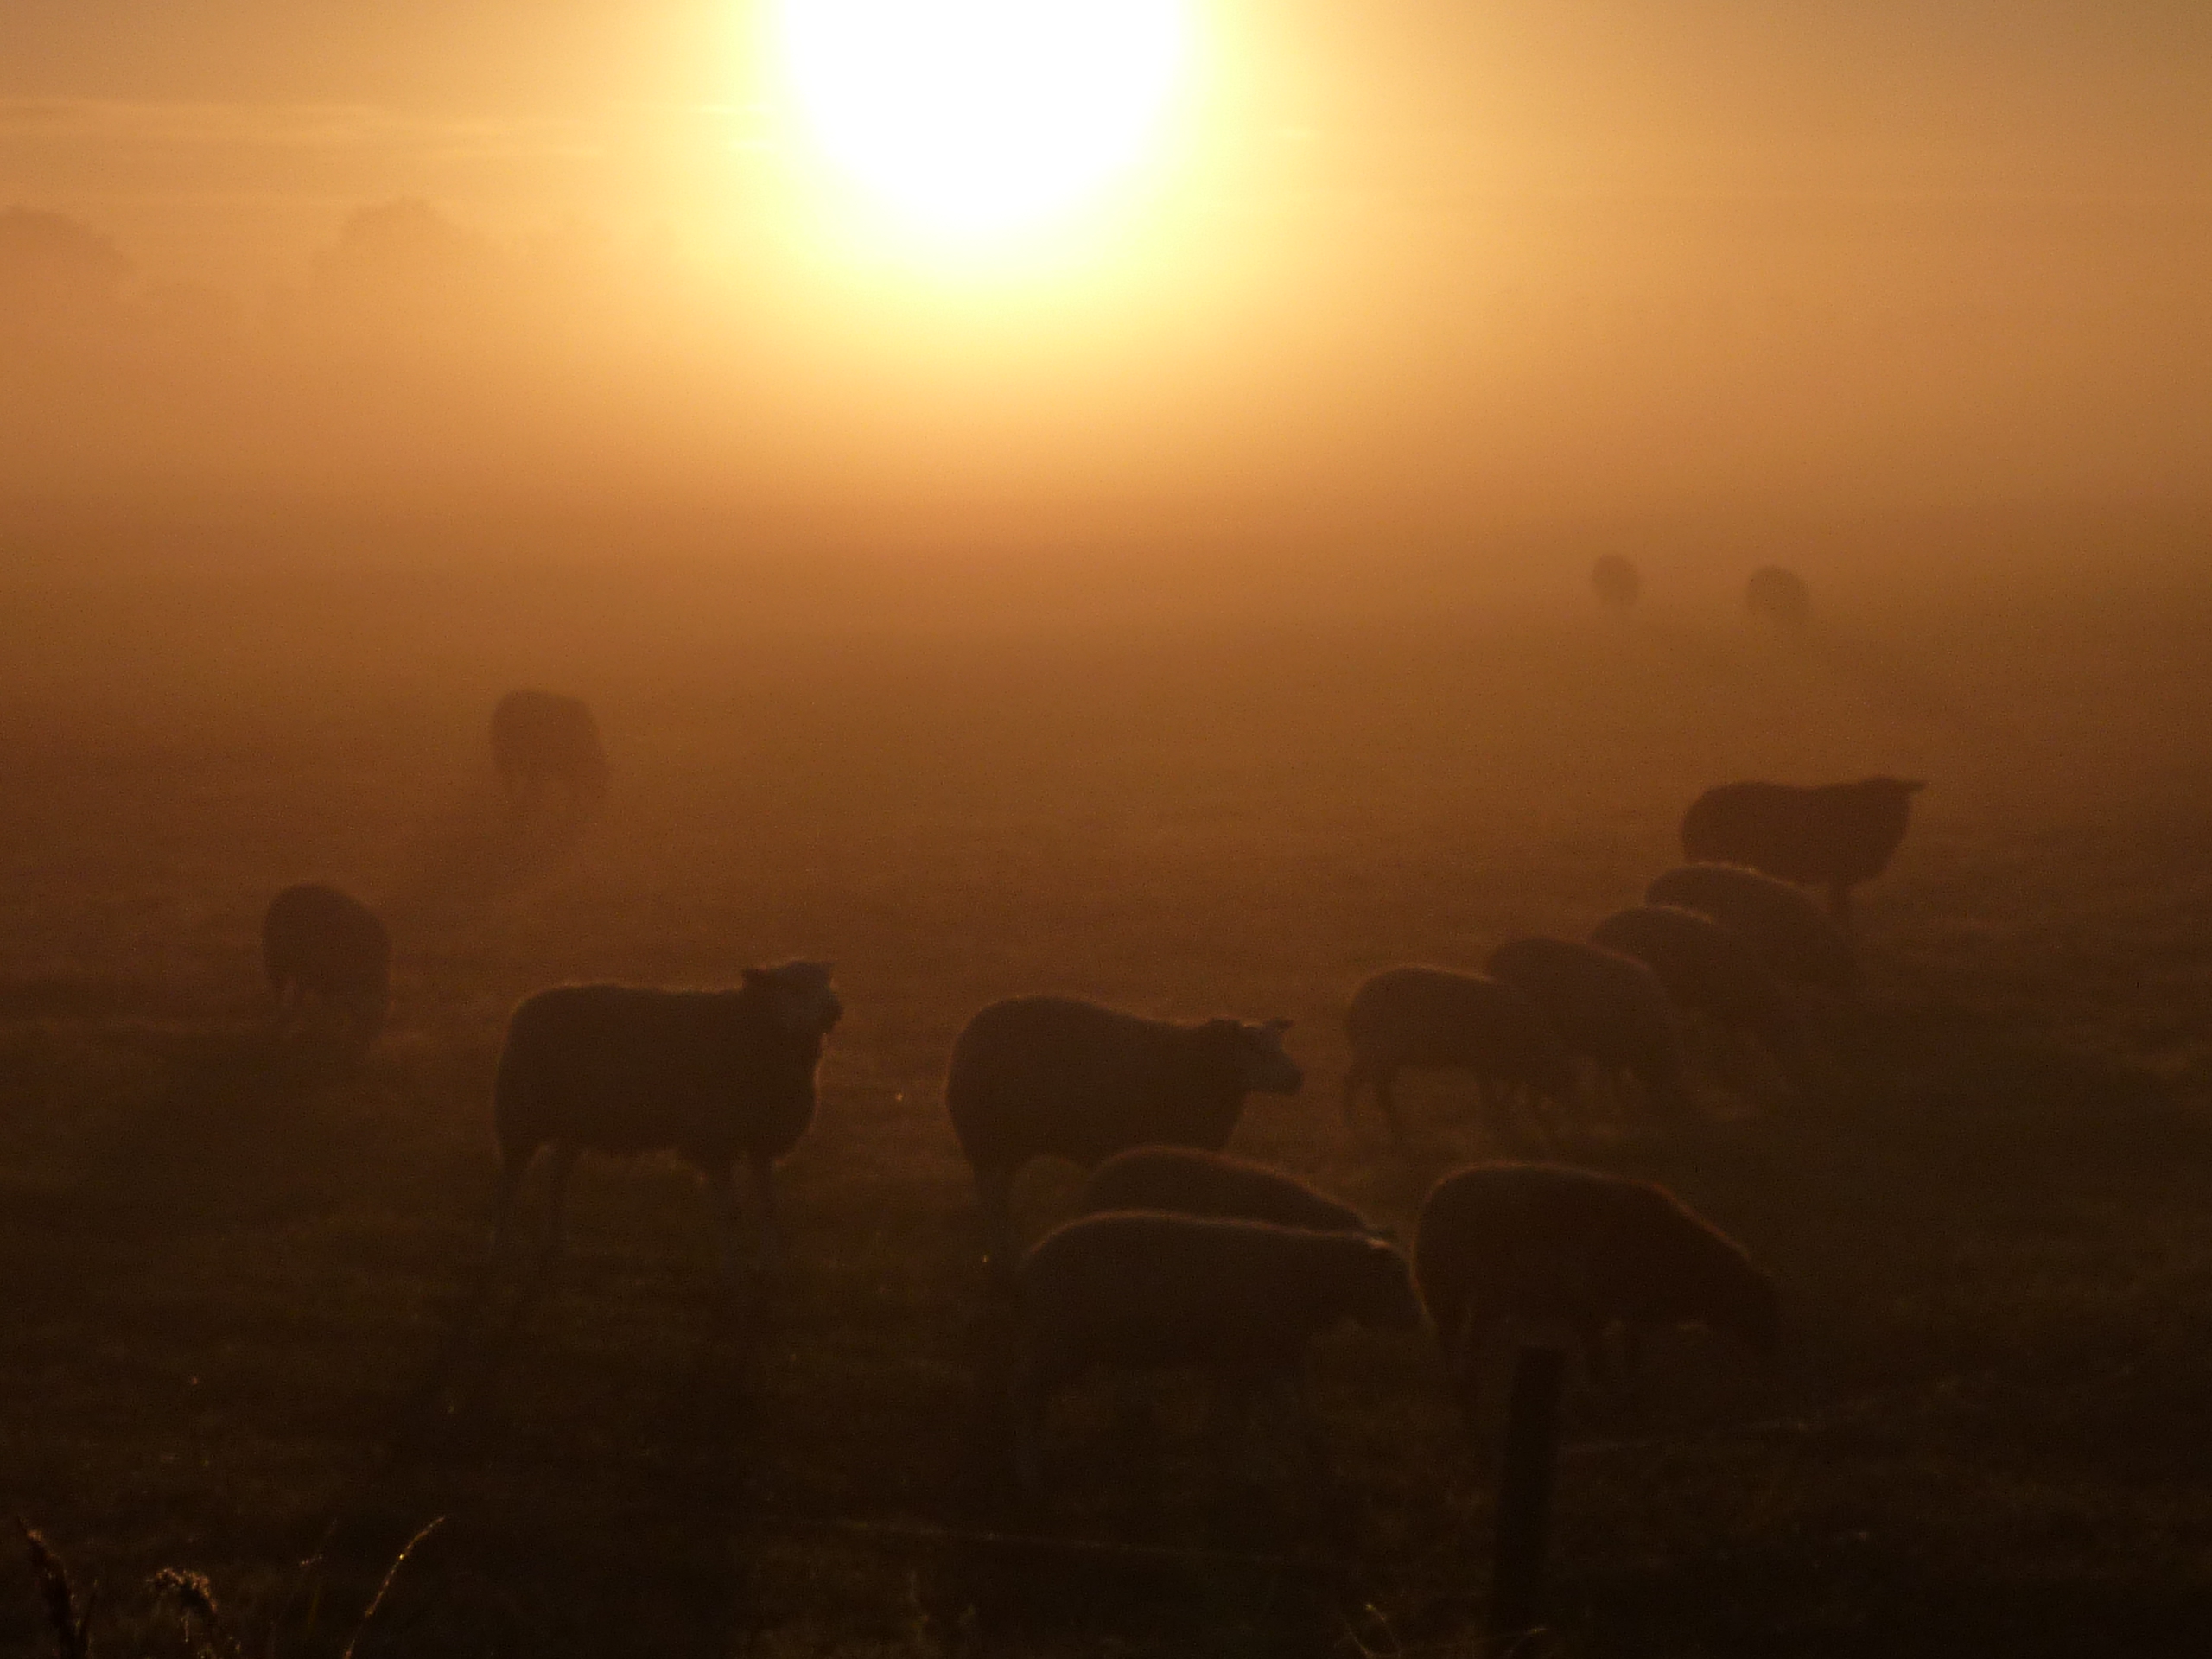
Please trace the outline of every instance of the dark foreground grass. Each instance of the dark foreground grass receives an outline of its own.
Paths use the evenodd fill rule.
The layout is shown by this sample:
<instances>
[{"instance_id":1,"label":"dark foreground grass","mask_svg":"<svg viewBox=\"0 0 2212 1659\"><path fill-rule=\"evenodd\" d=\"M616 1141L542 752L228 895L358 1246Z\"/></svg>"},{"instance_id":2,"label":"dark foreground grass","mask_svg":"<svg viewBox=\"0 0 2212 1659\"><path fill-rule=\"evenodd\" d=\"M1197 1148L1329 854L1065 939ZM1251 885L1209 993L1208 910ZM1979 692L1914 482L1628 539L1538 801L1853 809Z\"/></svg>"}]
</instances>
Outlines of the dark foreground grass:
<instances>
[{"instance_id":1,"label":"dark foreground grass","mask_svg":"<svg viewBox=\"0 0 2212 1659\"><path fill-rule=\"evenodd\" d=\"M359 1650L435 1654L1465 1653L1480 1613L1490 1487L1425 1340L1345 1333L1316 1356L1316 1384L1338 1461L1332 1494L1300 1494L1264 1431L1239 1450L1209 1440L1191 1379L1073 1394L1055 1419L1056 1482L1041 1506L1010 1490L995 1407L1007 1335L979 1293L969 1192L937 1093L958 1024L991 996L1054 987L1163 1012L1292 1015L1307 1095L1254 1106L1237 1145L1308 1173L1405 1230L1436 1175L1485 1151L1450 1079L1414 1087L1415 1144L1395 1151L1338 1120L1341 999L1364 972L1404 958L1471 963L1512 931L1582 931L1668 862L1681 804L1717 778L1900 771L1936 779L1898 870L1867 895L1868 1007L1828 1016L1838 1083L1817 1103L1712 1095L1713 1123L1672 1139L1594 1125L1580 1155L1667 1182L1746 1243L1785 1287L1790 1343L1770 1370L1694 1334L1668 1343L1630 1401L1574 1403L1560 1477L1553 1612L1575 1654L2180 1654L2212 1637L2212 1207L2205 1205L2212 780L2176 734L2198 728L2212 677L2164 622L2112 620L2055 654L2058 612L2014 626L1836 639L1798 654L1664 626L1602 637L1562 620L1471 628L749 643L731 661L593 658L581 616L537 642L600 702L620 773L609 811L578 834L505 825L477 750L502 678L548 678L511 639L434 643L420 657L269 682L188 659L160 685L11 690L0 1024L0 1492L98 1592L94 1637L111 1654L177 1640L154 1573L202 1573L232 1627L282 1655L342 1652L399 1549L435 1516ZM785 1170L791 1272L739 1318L717 1306L695 1185L662 1163L586 1168L566 1270L531 1304L505 1294L459 1342L490 1185L487 1084L505 1011L525 991L578 975L697 983L795 952L836 957L848 1002L816 1128ZM269 1039L252 951L260 906L301 876L339 879L391 918L401 976L392 1029L365 1059ZM0 1648L50 1640L31 1575L0 1571ZM1040 1167L1021 1194L1033 1228L1067 1201L1074 1173Z\"/></svg>"}]
</instances>

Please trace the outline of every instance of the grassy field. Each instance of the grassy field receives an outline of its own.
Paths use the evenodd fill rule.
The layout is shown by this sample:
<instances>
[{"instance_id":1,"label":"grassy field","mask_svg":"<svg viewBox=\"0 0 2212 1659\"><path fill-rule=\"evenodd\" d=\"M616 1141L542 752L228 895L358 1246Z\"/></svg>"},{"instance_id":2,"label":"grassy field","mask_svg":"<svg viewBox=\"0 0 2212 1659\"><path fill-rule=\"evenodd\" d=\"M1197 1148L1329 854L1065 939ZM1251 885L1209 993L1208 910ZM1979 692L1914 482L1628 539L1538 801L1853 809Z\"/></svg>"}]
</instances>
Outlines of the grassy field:
<instances>
[{"instance_id":1,"label":"grassy field","mask_svg":"<svg viewBox=\"0 0 2212 1659\"><path fill-rule=\"evenodd\" d=\"M1844 617L1790 649L1716 611L1611 627L1575 608L1411 620L819 632L749 628L725 595L529 588L473 611L442 585L393 574L344 585L36 588L9 606L1 706L0 1491L98 1589L108 1652L156 1641L149 1573L197 1569L257 1652L336 1653L398 1547L435 1516L360 1650L435 1654L1391 1654L1468 1652L1483 1598L1490 1488L1425 1338L1342 1334L1316 1357L1340 1491L1308 1503L1258 1440L1243 1459L1206 1440L1192 1382L1162 1379L1145 1414L1088 1390L1056 1419L1060 1478L1038 1508L1008 1492L991 1408L1003 1336L982 1313L969 1184L938 1100L944 1056L964 1017L994 996L1055 988L1162 1014L1290 1016L1306 1095L1254 1103L1236 1145L1304 1172L1403 1229L1437 1174L1486 1154L1455 1081L1417 1081L1411 1149L1341 1125L1342 999L1364 972L1408 958L1469 965L1515 931L1580 932L1671 861L1680 810L1707 782L1898 772L1933 779L1897 868L1864 895L1871 1006L1830 1027L1841 1087L1819 1104L1713 1096L1714 1124L1680 1139L1592 1129L1591 1161L1664 1179L1748 1246L1783 1286L1790 1342L1771 1369L1686 1332L1625 1405L1575 1402L1560 1484L1552 1607L1566 1652L1586 1655L2180 1654L2212 1641L2212 681L2202 595L2017 594L2005 608ZM703 1203L672 1164L588 1165L578 1183L568 1268L502 1347L476 1344L429 1409L421 1397L465 1292L493 1177L487 1089L505 1011L527 991L579 976L697 984L791 953L836 958L847 1002L815 1128L785 1169L792 1271L751 1319L717 1318ZM309 876L340 880L388 916L398 948L392 1025L361 1063L270 1041L255 940L270 893ZM505 827L481 744L491 698L527 680L592 696L618 768L609 809L574 838ZM0 1650L45 1642L28 1574L0 1570ZM1067 1203L1075 1172L1039 1166L1020 1192L1033 1229Z\"/></svg>"}]
</instances>

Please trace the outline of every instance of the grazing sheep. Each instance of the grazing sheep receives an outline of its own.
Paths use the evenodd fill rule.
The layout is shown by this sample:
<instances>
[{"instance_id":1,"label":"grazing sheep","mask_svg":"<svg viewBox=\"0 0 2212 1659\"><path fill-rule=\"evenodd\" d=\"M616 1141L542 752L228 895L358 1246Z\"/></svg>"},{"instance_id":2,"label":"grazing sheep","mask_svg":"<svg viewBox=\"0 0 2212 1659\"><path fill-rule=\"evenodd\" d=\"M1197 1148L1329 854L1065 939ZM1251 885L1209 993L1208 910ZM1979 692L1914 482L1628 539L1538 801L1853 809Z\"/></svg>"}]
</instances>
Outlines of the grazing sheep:
<instances>
[{"instance_id":1,"label":"grazing sheep","mask_svg":"<svg viewBox=\"0 0 2212 1659\"><path fill-rule=\"evenodd\" d=\"M1634 1371L1650 1332L1683 1325L1701 1325L1733 1337L1761 1357L1774 1352L1779 1334L1775 1287L1740 1248L1657 1185L1585 1170L1549 1165L1501 1163L1473 1166L1441 1179L1425 1199L1416 1230L1415 1275L1461 1406L1471 1410L1480 1351L1495 1325L1510 1319L1564 1323L1575 1334L1590 1379L1604 1387ZM1623 1328L1623 1352L1618 1370L1605 1351L1605 1332L1615 1324Z\"/></svg>"},{"instance_id":2,"label":"grazing sheep","mask_svg":"<svg viewBox=\"0 0 2212 1659\"><path fill-rule=\"evenodd\" d=\"M1907 828L1912 796L1925 787L1925 780L1875 777L1853 784L1802 787L1764 782L1736 782L1708 790L1694 802L1684 817L1681 836L1685 854L1692 861L1740 864L1789 883L1828 888L1832 914L1848 927L1853 886L1882 874L1900 845Z\"/></svg>"},{"instance_id":3,"label":"grazing sheep","mask_svg":"<svg viewBox=\"0 0 2212 1659\"><path fill-rule=\"evenodd\" d=\"M1485 1118L1494 1134L1507 1128L1524 1095L1540 1095L1571 1110L1577 1093L1573 1056L1541 1007L1522 990L1496 978L1424 966L1402 966L1381 971L1363 983L1351 999L1345 1020L1353 1057L1344 1086L1344 1110L1349 1124L1361 1086L1370 1084L1395 1141L1406 1140L1392 1089L1399 1069L1408 1066L1470 1071L1478 1077Z\"/></svg>"},{"instance_id":4,"label":"grazing sheep","mask_svg":"<svg viewBox=\"0 0 2212 1659\"><path fill-rule=\"evenodd\" d=\"M1667 1117L1683 1118L1694 1112L1684 1083L1685 1068L1678 1022L1663 986L1649 968L1630 956L1576 941L1541 937L1510 940L1493 950L1485 964L1491 976L1522 990L1541 1008L1569 1050L1592 1059L1611 1087L1625 1073L1638 1081L1649 1107Z\"/></svg>"},{"instance_id":5,"label":"grazing sheep","mask_svg":"<svg viewBox=\"0 0 2212 1659\"><path fill-rule=\"evenodd\" d=\"M843 1013L826 963L796 961L772 967L747 968L736 989L674 991L609 984L570 985L540 992L522 1001L511 1018L495 1080L495 1123L504 1167L494 1216L493 1255L495 1262L518 1186L540 1147L553 1147L553 1170L544 1256L550 1262L561 1249L563 1207L568 1179L581 1152L628 1154L671 1149L700 1169L707 1181L717 1224L718 1262L726 1284L734 1278L734 1201L731 1173L740 1155L748 1160L761 1229L763 1266L772 1271L780 1261L781 1243L773 1201L772 1166L797 1143L810 1122L816 1100L816 1073L825 1039Z\"/></svg>"},{"instance_id":6,"label":"grazing sheep","mask_svg":"<svg viewBox=\"0 0 2212 1659\"><path fill-rule=\"evenodd\" d=\"M1606 610L1623 613L1632 608L1640 596L1643 582L1636 564L1619 554L1608 554L1598 558L1592 569L1590 580L1598 601Z\"/></svg>"},{"instance_id":7,"label":"grazing sheep","mask_svg":"<svg viewBox=\"0 0 2212 1659\"><path fill-rule=\"evenodd\" d=\"M364 1044L374 1039L389 1008L391 940L383 922L358 900L335 887L315 882L291 886L275 897L265 913L262 938L264 963L270 984L279 998L280 1017L288 1019L302 998L313 995L344 1010Z\"/></svg>"},{"instance_id":8,"label":"grazing sheep","mask_svg":"<svg viewBox=\"0 0 2212 1659\"><path fill-rule=\"evenodd\" d=\"M1751 942L1774 972L1787 979L1847 996L1856 995L1862 977L1849 936L1801 889L1743 866L1707 862L1680 867L1653 880L1645 895L1649 904L1678 906L1708 915Z\"/></svg>"},{"instance_id":9,"label":"grazing sheep","mask_svg":"<svg viewBox=\"0 0 2212 1659\"><path fill-rule=\"evenodd\" d=\"M1811 599L1809 588L1798 575L1783 567L1769 565L1753 571L1745 586L1745 604L1749 613L1777 627L1795 630L1805 627L1810 621Z\"/></svg>"},{"instance_id":10,"label":"grazing sheep","mask_svg":"<svg viewBox=\"0 0 2212 1659\"><path fill-rule=\"evenodd\" d=\"M1111 1211L1159 1211L1189 1216L1247 1220L1315 1230L1376 1233L1357 1211L1329 1198L1286 1172L1216 1152L1179 1147L1146 1146L1119 1154L1099 1164L1088 1176L1079 1197L1079 1213L1093 1214Z\"/></svg>"},{"instance_id":11,"label":"grazing sheep","mask_svg":"<svg viewBox=\"0 0 2212 1659\"><path fill-rule=\"evenodd\" d=\"M1725 1032L1745 1032L1760 1042L1802 1090L1808 1050L1806 1033L1797 1014L1751 942L1709 916L1675 906L1649 905L1623 909L1599 924L1591 933L1592 943L1636 957L1653 970L1678 1008L1703 1016Z\"/></svg>"},{"instance_id":12,"label":"grazing sheep","mask_svg":"<svg viewBox=\"0 0 2212 1659\"><path fill-rule=\"evenodd\" d=\"M546 785L558 785L567 792L573 805L580 809L594 806L605 797L608 769L597 725L589 707L579 698L526 688L505 694L495 707L491 723L491 743L494 763L518 814L527 812Z\"/></svg>"},{"instance_id":13,"label":"grazing sheep","mask_svg":"<svg viewBox=\"0 0 2212 1659\"><path fill-rule=\"evenodd\" d=\"M1034 1156L1059 1156L1089 1167L1117 1153L1151 1143L1221 1150L1233 1133L1249 1092L1295 1095L1303 1085L1303 1074L1282 1050L1285 1020L1256 1026L1224 1018L1188 1025L1147 1019L1066 997L1023 996L992 1003L973 1016L954 1042L944 1096L957 1136L975 1172L984 1213L987 1253L999 1273L1010 1269L1010 1189L1020 1169Z\"/></svg>"},{"instance_id":14,"label":"grazing sheep","mask_svg":"<svg viewBox=\"0 0 2212 1659\"><path fill-rule=\"evenodd\" d=\"M1023 1482L1033 1490L1039 1484L1039 1440L1051 1395L1097 1365L1121 1369L1198 1363L1214 1370L1223 1416L1240 1421L1255 1388L1287 1396L1304 1433L1310 1470L1318 1475L1327 1462L1303 1382L1303 1361L1313 1339L1348 1320L1383 1330L1419 1329L1422 1313L1403 1255L1389 1243L1363 1236L1284 1227L1249 1221L1119 1211L1070 1221L1046 1236L1023 1258L1015 1285L1024 1319L1025 1346L1014 1393L1017 1455Z\"/></svg>"}]
</instances>

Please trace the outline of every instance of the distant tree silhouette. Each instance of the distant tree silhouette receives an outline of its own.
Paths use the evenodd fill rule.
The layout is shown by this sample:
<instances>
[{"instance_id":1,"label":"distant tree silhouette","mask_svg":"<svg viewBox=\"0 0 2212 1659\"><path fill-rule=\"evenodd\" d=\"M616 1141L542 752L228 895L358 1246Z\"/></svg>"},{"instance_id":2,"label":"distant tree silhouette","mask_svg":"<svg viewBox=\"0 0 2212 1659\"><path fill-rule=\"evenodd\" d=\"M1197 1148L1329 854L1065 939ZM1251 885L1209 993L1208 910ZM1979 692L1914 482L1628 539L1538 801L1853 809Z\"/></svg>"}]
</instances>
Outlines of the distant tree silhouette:
<instances>
[{"instance_id":1,"label":"distant tree silhouette","mask_svg":"<svg viewBox=\"0 0 2212 1659\"><path fill-rule=\"evenodd\" d=\"M1809 588L1798 575L1783 567L1771 565L1756 569L1747 581L1745 597L1746 608L1751 614L1780 628L1803 628L1810 622L1811 600Z\"/></svg>"},{"instance_id":2,"label":"distant tree silhouette","mask_svg":"<svg viewBox=\"0 0 2212 1659\"><path fill-rule=\"evenodd\" d=\"M79 220L60 214L16 207L0 210L0 322L46 322L59 317L93 320L112 314L121 304L123 285L133 270L131 262L107 238Z\"/></svg>"},{"instance_id":3,"label":"distant tree silhouette","mask_svg":"<svg viewBox=\"0 0 2212 1659\"><path fill-rule=\"evenodd\" d=\"M1642 582L1640 574L1634 563L1621 555L1609 554L1596 560L1589 577L1597 599L1604 608L1612 611L1627 611L1634 607L1641 595Z\"/></svg>"}]
</instances>

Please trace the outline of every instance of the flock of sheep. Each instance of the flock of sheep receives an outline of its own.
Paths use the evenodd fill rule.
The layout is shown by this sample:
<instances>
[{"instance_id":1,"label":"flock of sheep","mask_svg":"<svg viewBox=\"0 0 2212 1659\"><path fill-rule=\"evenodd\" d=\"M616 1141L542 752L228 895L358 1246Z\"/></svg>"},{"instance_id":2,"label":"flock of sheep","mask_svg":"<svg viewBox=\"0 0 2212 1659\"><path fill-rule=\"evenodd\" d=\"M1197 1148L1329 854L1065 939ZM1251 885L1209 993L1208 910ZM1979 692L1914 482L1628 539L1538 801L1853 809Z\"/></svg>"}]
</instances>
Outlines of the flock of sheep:
<instances>
[{"instance_id":1,"label":"flock of sheep","mask_svg":"<svg viewBox=\"0 0 2212 1659\"><path fill-rule=\"evenodd\" d=\"M1776 1289L1739 1248L1656 1186L1550 1161L1480 1163L1443 1178L1421 1206L1410 1260L1390 1236L1290 1173L1224 1155L1249 1094L1295 1095L1305 1077L1283 1046L1284 1021L1166 1022L1064 997L1030 995L992 1003L966 1022L949 1057L944 1103L977 1185L988 1283L1018 1307L1023 1344L1014 1396L1017 1464L1033 1486L1043 1412L1052 1393L1090 1369L1196 1363L1214 1372L1226 1410L1271 1392L1292 1402L1315 1459L1320 1445L1300 1382L1311 1339L1347 1320L1391 1330L1433 1325L1458 1400L1470 1407L1484 1342L1506 1319L1565 1327L1599 1383L1630 1367L1651 1331L1702 1324L1765 1353L1777 1334ZM1374 975L1350 999L1346 1122L1370 1091L1395 1136L1405 1136L1393 1084L1406 1068L1451 1068L1473 1074L1490 1129L1510 1144L1547 1144L1592 1096L1672 1125L1695 1118L1683 1032L1694 1024L1721 1046L1752 1039L1801 1083L1808 1046L1798 1000L1806 988L1848 999L1859 984L1847 907L1853 887L1881 873L1902 840L1916 781L1880 778L1820 789L1746 782L1710 790L1688 809L1682 839L1689 860L1580 940L1529 937L1501 944L1478 974L1410 965ZM735 1169L747 1167L766 1272L781 1260L772 1172L810 1126L822 1052L843 1010L825 962L747 968L736 987L698 991L575 984L535 993L513 1011L498 1065L493 1116L502 1164L488 1273L503 1257L517 1195L539 1151L550 1149L551 1177L538 1271L558 1255L567 1181L582 1153L675 1152L704 1176L726 1287L737 1281ZM264 939L267 973L289 1015L303 995L330 1001L372 1037L387 1003L391 941L376 916L335 888L289 888L269 906ZM575 699L520 690L500 701L492 725L493 756L518 812L556 790L588 807L606 788L607 763L589 709ZM1035 1157L1065 1158L1089 1171L1077 1216L1019 1252L1009 1213L1015 1178ZM1826 887L1826 912L1801 889Z\"/></svg>"},{"instance_id":2,"label":"flock of sheep","mask_svg":"<svg viewBox=\"0 0 2212 1659\"><path fill-rule=\"evenodd\" d=\"M1744 596L1746 611L1752 616L1780 629L1795 630L1808 626L1813 615L1810 588L1799 575L1783 567L1768 564L1753 571L1746 582ZM1592 590L1600 606L1610 611L1624 612L1635 607L1643 592L1643 576L1635 564L1622 555L1608 553L1596 560L1589 574Z\"/></svg>"}]
</instances>

